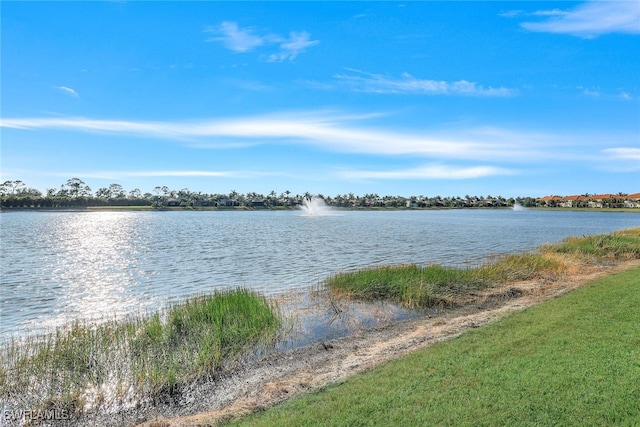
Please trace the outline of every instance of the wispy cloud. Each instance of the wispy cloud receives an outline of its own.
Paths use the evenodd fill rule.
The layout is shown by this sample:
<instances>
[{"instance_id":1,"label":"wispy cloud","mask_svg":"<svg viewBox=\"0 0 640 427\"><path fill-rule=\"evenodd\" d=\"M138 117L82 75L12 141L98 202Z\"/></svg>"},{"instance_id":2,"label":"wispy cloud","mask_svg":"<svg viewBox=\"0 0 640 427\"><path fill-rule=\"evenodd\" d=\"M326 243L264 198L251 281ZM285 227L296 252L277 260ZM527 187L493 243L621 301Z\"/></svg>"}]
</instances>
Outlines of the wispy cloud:
<instances>
[{"instance_id":1,"label":"wispy cloud","mask_svg":"<svg viewBox=\"0 0 640 427\"><path fill-rule=\"evenodd\" d=\"M284 37L274 34L267 34L259 35L256 30L249 28L240 28L236 22L226 21L217 26L210 26L203 30L207 33L212 33L218 35L205 40L209 42L222 42L227 49L240 53L244 53L249 52L261 46L272 46L277 45L280 51L268 55L268 62L282 62L286 60L293 60L307 49L320 43L319 40L311 40L311 35L305 31L298 32L294 31L290 32L289 37Z\"/></svg>"},{"instance_id":2,"label":"wispy cloud","mask_svg":"<svg viewBox=\"0 0 640 427\"><path fill-rule=\"evenodd\" d=\"M617 173L634 173L640 171L640 147L617 147L601 150L605 157L601 161L601 168L610 172Z\"/></svg>"},{"instance_id":3,"label":"wispy cloud","mask_svg":"<svg viewBox=\"0 0 640 427\"><path fill-rule=\"evenodd\" d=\"M77 98L79 98L79 96L77 92L73 89L69 87L63 86L54 86L54 88L70 96Z\"/></svg>"},{"instance_id":4,"label":"wispy cloud","mask_svg":"<svg viewBox=\"0 0 640 427\"><path fill-rule=\"evenodd\" d=\"M237 22L228 22L226 21L217 26L213 26L205 28L205 32L210 33L220 34L220 37L212 37L206 40L212 42L221 41L226 48L236 52L242 53L250 51L259 46L263 45L266 42L264 37L255 35L253 30L249 28L239 28Z\"/></svg>"},{"instance_id":5,"label":"wispy cloud","mask_svg":"<svg viewBox=\"0 0 640 427\"><path fill-rule=\"evenodd\" d=\"M309 47L314 46L320 43L318 40L310 40L310 34L305 31L301 32L290 32L290 38L280 43L280 52L269 56L269 62L281 62L288 59L291 60L295 59L299 54L304 52Z\"/></svg>"},{"instance_id":6,"label":"wispy cloud","mask_svg":"<svg viewBox=\"0 0 640 427\"><path fill-rule=\"evenodd\" d=\"M113 179L118 180L132 178L142 178L169 177L173 178L178 177L194 177L211 178L232 177L237 178L243 175L236 171L215 171L193 170L162 170L140 171L122 171L118 170L108 171L99 171L93 170L91 171L72 171L44 173L43 175L50 176L58 176L62 177L75 176L81 176L85 178L108 179Z\"/></svg>"},{"instance_id":7,"label":"wispy cloud","mask_svg":"<svg viewBox=\"0 0 640 427\"><path fill-rule=\"evenodd\" d=\"M508 10L510 11L505 11L498 14L498 16L500 16L506 18L513 18L522 14L522 10Z\"/></svg>"},{"instance_id":8,"label":"wispy cloud","mask_svg":"<svg viewBox=\"0 0 640 427\"><path fill-rule=\"evenodd\" d=\"M117 172L120 176L127 177L222 177L239 176L238 172L220 171L187 170L165 170L163 171L138 171L134 172L130 171L124 172Z\"/></svg>"},{"instance_id":9,"label":"wispy cloud","mask_svg":"<svg viewBox=\"0 0 640 427\"><path fill-rule=\"evenodd\" d=\"M554 154L548 152L549 144L559 147L565 142L559 136L521 132L489 127L437 132L391 130L361 125L359 121L372 116L359 116L322 112L290 113L272 115L199 121L171 122L120 121L80 118L4 118L0 120L0 127L28 130L33 129L55 129L69 131L108 133L132 136L180 140L194 147L209 148L225 148L261 144L290 144L309 145L336 152L362 153L376 155L412 155L440 159L446 158L500 161L508 159L522 161L551 158Z\"/></svg>"},{"instance_id":10,"label":"wispy cloud","mask_svg":"<svg viewBox=\"0 0 640 427\"><path fill-rule=\"evenodd\" d=\"M440 80L422 79L417 78L407 73L403 73L399 79L380 74L375 74L353 69L346 69L350 74L337 74L333 77L354 91L370 93L391 94L415 94L438 95L491 96L503 97L516 95L517 90L502 87L498 88L489 87L487 88L474 82L463 80L449 82Z\"/></svg>"},{"instance_id":11,"label":"wispy cloud","mask_svg":"<svg viewBox=\"0 0 640 427\"><path fill-rule=\"evenodd\" d=\"M603 150L604 153L609 156L616 159L633 160L640 161L640 148L634 147L620 147L616 148L612 148Z\"/></svg>"},{"instance_id":12,"label":"wispy cloud","mask_svg":"<svg viewBox=\"0 0 640 427\"><path fill-rule=\"evenodd\" d=\"M582 91L584 95L595 97L599 97L600 96L600 92L599 88L587 88L580 86L578 86L578 89Z\"/></svg>"},{"instance_id":13,"label":"wispy cloud","mask_svg":"<svg viewBox=\"0 0 640 427\"><path fill-rule=\"evenodd\" d=\"M570 14L569 12L558 9L553 9L551 10L543 10L537 11L532 14L535 16L565 16Z\"/></svg>"},{"instance_id":14,"label":"wispy cloud","mask_svg":"<svg viewBox=\"0 0 640 427\"><path fill-rule=\"evenodd\" d=\"M550 18L539 22L525 22L520 25L529 31L565 34L586 38L594 38L607 33L617 33L640 34L640 1L590 1L570 10L566 11L556 10L541 10L534 13L534 15Z\"/></svg>"},{"instance_id":15,"label":"wispy cloud","mask_svg":"<svg viewBox=\"0 0 640 427\"><path fill-rule=\"evenodd\" d=\"M456 180L498 176L513 176L531 169L534 164L579 164L583 167L600 169L618 173L640 171L640 152L635 134L616 134L619 146L610 149L611 134L556 133L493 127L451 127L435 129L408 129L386 128L372 124L380 114L357 114L326 110L301 112L287 111L276 114L188 121L137 121L55 117L45 118L0 118L0 127L17 131L44 130L108 134L131 141L135 138L146 138L172 140L194 149L228 149L260 145L288 149L293 146L307 147L327 153L350 153L380 159L385 157L394 162L408 159L428 162L423 166L392 167L352 168L337 170L329 174L343 180L360 180L441 179ZM153 177L228 177L242 179L261 179L260 171L222 170L164 170L65 174L71 176L83 176L108 179L119 179Z\"/></svg>"},{"instance_id":16,"label":"wispy cloud","mask_svg":"<svg viewBox=\"0 0 640 427\"><path fill-rule=\"evenodd\" d=\"M577 90L584 95L593 98L602 98L608 100L629 101L637 99L637 94L634 94L619 87L616 91L610 91L604 90L598 86L587 87L579 85L581 86L576 86Z\"/></svg>"},{"instance_id":17,"label":"wispy cloud","mask_svg":"<svg viewBox=\"0 0 640 427\"><path fill-rule=\"evenodd\" d=\"M516 175L517 171L509 169L486 165L466 167L464 166L440 165L429 165L422 167L388 171L382 171L378 170L372 171L346 171L341 173L340 176L345 179L442 179L453 180L472 179L500 175Z\"/></svg>"},{"instance_id":18,"label":"wispy cloud","mask_svg":"<svg viewBox=\"0 0 640 427\"><path fill-rule=\"evenodd\" d=\"M620 91L619 96L622 99L628 101L633 99L632 95L625 91Z\"/></svg>"}]
</instances>

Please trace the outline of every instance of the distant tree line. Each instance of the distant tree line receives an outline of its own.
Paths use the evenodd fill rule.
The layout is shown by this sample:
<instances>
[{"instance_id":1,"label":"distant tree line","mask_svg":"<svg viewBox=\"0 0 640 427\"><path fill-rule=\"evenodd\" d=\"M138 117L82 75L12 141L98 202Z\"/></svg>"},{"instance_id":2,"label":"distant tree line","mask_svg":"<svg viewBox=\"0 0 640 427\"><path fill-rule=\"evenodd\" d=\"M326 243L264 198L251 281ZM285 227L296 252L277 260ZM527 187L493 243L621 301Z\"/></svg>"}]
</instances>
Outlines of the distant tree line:
<instances>
[{"instance_id":1,"label":"distant tree line","mask_svg":"<svg viewBox=\"0 0 640 427\"><path fill-rule=\"evenodd\" d=\"M225 194L209 194L191 191L186 188L174 190L164 186L156 186L152 193L142 193L140 189L126 190L119 184L114 183L98 189L94 192L85 182L78 178L70 178L58 188L48 188L44 194L39 190L28 187L22 180L9 180L0 185L1 208L74 208L112 206L147 206L160 209L168 207L199 208L205 207L226 208L240 207L257 209L264 208L291 208L302 204L305 198L320 197L330 206L345 208L454 208L477 207L509 207L517 203L525 207L536 207L536 199L531 197L505 198L501 196L472 196L456 197L426 196L422 195L409 197L388 195L382 196L375 193L356 195L352 193L328 196L306 192L302 194L294 194L289 190L279 193L272 191L267 194L251 192L243 194L233 190Z\"/></svg>"}]
</instances>

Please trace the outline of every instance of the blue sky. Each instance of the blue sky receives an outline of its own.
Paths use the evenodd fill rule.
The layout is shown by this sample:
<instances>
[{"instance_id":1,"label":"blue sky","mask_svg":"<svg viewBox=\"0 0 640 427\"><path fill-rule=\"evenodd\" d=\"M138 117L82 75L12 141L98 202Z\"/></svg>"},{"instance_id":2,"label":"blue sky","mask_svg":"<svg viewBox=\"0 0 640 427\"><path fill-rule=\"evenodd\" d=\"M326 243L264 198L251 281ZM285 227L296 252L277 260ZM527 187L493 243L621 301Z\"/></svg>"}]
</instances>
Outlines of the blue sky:
<instances>
[{"instance_id":1,"label":"blue sky","mask_svg":"<svg viewBox=\"0 0 640 427\"><path fill-rule=\"evenodd\" d=\"M1 2L1 181L19 179L43 192L78 176L94 190L113 183L150 193L156 185L209 193L290 191L296 193L456 196L471 195L533 196L640 191L640 1L608 2L173 2Z\"/></svg>"}]
</instances>

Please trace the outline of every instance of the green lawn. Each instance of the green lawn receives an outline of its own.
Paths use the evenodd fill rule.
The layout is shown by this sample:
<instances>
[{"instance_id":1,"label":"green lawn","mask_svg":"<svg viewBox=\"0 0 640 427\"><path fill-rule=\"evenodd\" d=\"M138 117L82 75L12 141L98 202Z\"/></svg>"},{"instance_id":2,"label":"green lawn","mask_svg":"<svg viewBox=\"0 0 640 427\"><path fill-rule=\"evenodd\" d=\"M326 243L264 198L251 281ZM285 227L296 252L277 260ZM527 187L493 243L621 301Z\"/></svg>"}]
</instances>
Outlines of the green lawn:
<instances>
[{"instance_id":1,"label":"green lawn","mask_svg":"<svg viewBox=\"0 0 640 427\"><path fill-rule=\"evenodd\" d=\"M255 415L235 421L233 425L301 426L307 425L380 426L485 425L489 426L546 425L571 426L640 425L640 267L629 271L609 276L559 298L516 314L488 326L470 331L457 338L429 347L338 384Z\"/></svg>"}]
</instances>

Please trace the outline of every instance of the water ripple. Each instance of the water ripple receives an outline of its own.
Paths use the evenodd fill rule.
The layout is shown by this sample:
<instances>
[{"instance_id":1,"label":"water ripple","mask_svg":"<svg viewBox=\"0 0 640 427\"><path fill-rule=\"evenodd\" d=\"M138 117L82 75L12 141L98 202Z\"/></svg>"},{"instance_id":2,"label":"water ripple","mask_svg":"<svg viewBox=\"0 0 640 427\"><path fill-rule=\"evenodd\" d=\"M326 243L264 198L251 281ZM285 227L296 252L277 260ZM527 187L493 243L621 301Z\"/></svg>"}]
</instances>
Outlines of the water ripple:
<instances>
[{"instance_id":1,"label":"water ripple","mask_svg":"<svg viewBox=\"0 0 640 427\"><path fill-rule=\"evenodd\" d=\"M74 319L111 318L154 308L185 297L219 288L245 286L270 294L316 285L330 274L369 266L400 263L439 264L462 266L479 264L489 255L527 250L546 242L553 242L570 235L594 234L640 225L640 216L631 213L504 211L459 210L445 211L344 212L328 216L305 216L297 212L14 212L2 214L0 265L0 339L45 327L60 326Z\"/></svg>"}]
</instances>

